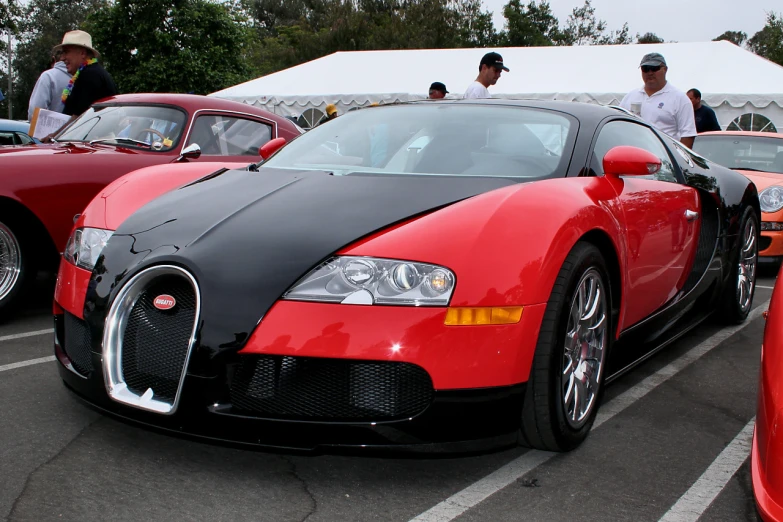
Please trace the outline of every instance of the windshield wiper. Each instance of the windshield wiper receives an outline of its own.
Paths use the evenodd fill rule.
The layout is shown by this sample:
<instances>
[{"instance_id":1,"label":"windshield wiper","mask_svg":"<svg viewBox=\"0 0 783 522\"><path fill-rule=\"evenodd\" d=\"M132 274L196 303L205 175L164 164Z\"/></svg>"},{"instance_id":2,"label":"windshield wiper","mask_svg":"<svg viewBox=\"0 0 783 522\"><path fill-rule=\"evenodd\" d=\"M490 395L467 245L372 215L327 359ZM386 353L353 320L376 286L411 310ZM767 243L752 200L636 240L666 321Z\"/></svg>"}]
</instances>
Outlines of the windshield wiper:
<instances>
[{"instance_id":1,"label":"windshield wiper","mask_svg":"<svg viewBox=\"0 0 783 522\"><path fill-rule=\"evenodd\" d=\"M121 143L128 143L138 145L142 145L147 147L151 147L150 143L142 141L129 138L113 137L115 138L106 138L91 140L88 144L92 145L96 143L114 142Z\"/></svg>"}]
</instances>

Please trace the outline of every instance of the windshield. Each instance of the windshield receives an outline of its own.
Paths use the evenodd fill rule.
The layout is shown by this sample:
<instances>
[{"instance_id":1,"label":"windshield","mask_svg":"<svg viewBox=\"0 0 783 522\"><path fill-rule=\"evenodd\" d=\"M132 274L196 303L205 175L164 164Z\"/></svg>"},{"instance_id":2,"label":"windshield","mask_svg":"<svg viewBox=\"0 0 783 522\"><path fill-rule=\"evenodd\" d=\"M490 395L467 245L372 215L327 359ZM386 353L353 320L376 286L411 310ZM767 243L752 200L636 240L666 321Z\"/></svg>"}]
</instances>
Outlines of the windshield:
<instances>
[{"instance_id":1,"label":"windshield","mask_svg":"<svg viewBox=\"0 0 783 522\"><path fill-rule=\"evenodd\" d=\"M721 165L734 169L744 169L783 174L783 139L770 137L727 135L722 136L716 135L698 136L692 149L699 154Z\"/></svg>"},{"instance_id":2,"label":"windshield","mask_svg":"<svg viewBox=\"0 0 783 522\"><path fill-rule=\"evenodd\" d=\"M175 147L182 133L187 115L182 111L171 107L130 105L122 106L106 105L91 107L56 137L57 141L82 141L108 143L159 151L166 151Z\"/></svg>"},{"instance_id":3,"label":"windshield","mask_svg":"<svg viewBox=\"0 0 783 522\"><path fill-rule=\"evenodd\" d=\"M545 110L502 106L481 106L462 104L423 103L419 104L367 108L349 112L319 126L296 139L267 161L263 167L303 170L325 170L337 175L348 175L354 173L390 175L455 175L522 178L541 178L565 175L577 128L576 120L562 113Z\"/></svg>"}]
</instances>

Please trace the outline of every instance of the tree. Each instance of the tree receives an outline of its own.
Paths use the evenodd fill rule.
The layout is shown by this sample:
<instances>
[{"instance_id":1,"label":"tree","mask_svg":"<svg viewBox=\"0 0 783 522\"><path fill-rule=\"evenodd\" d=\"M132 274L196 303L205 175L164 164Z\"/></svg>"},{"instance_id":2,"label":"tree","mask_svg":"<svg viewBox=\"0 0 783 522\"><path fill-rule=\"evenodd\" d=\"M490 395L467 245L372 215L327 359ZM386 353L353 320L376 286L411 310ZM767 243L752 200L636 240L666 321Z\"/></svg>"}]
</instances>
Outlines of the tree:
<instances>
[{"instance_id":1,"label":"tree","mask_svg":"<svg viewBox=\"0 0 783 522\"><path fill-rule=\"evenodd\" d=\"M275 22L263 22L247 3L254 0L243 0L246 12L250 15L251 24L259 38L251 44L250 62L257 75L266 74L338 51L359 50L476 47L490 47L498 44L498 35L492 23L492 13L483 10L481 0L305 0L298 20L277 18Z\"/></svg>"},{"instance_id":2,"label":"tree","mask_svg":"<svg viewBox=\"0 0 783 522\"><path fill-rule=\"evenodd\" d=\"M630 36L629 28L626 22L621 29L609 33L600 37L598 43L602 45L625 45L633 43L633 37Z\"/></svg>"},{"instance_id":3,"label":"tree","mask_svg":"<svg viewBox=\"0 0 783 522\"><path fill-rule=\"evenodd\" d=\"M663 43L664 39L659 37L654 33L648 32L640 36L637 33L637 44L650 44Z\"/></svg>"},{"instance_id":4,"label":"tree","mask_svg":"<svg viewBox=\"0 0 783 522\"><path fill-rule=\"evenodd\" d=\"M714 39L712 41L723 41L721 40L729 41L733 43L738 46L742 46L745 41L747 41L748 37L747 33L740 31L726 31Z\"/></svg>"},{"instance_id":5,"label":"tree","mask_svg":"<svg viewBox=\"0 0 783 522\"><path fill-rule=\"evenodd\" d=\"M248 80L251 72L246 59L250 53L251 30L240 12L232 6L209 0L119 0L98 10L88 19L87 28L92 35L94 44L102 53L103 62L117 84L119 92L186 92L205 94Z\"/></svg>"},{"instance_id":6,"label":"tree","mask_svg":"<svg viewBox=\"0 0 783 522\"><path fill-rule=\"evenodd\" d=\"M7 32L15 32L17 29L17 22L20 12L19 7L15 0L0 0L0 33Z\"/></svg>"},{"instance_id":7,"label":"tree","mask_svg":"<svg viewBox=\"0 0 783 522\"><path fill-rule=\"evenodd\" d=\"M595 15L595 9L591 4L591 0L586 0L582 7L574 8L568 18L563 32L565 36L564 42L568 45L589 45L601 43L601 40L606 29L606 22L602 20L597 19Z\"/></svg>"},{"instance_id":8,"label":"tree","mask_svg":"<svg viewBox=\"0 0 783 522\"><path fill-rule=\"evenodd\" d=\"M457 32L457 47L491 47L498 44L499 38L492 20L493 13L482 9L482 0L451 0L451 10L455 19L454 26Z\"/></svg>"},{"instance_id":9,"label":"tree","mask_svg":"<svg viewBox=\"0 0 783 522\"><path fill-rule=\"evenodd\" d=\"M242 0L242 5L248 16L255 21L255 26L259 33L262 37L273 36L278 36L278 27L290 26L305 19L307 9L304 0Z\"/></svg>"},{"instance_id":10,"label":"tree","mask_svg":"<svg viewBox=\"0 0 783 522\"><path fill-rule=\"evenodd\" d=\"M783 66L783 14L776 14L774 11L767 14L767 24L748 41L748 46L753 52L778 64Z\"/></svg>"},{"instance_id":11,"label":"tree","mask_svg":"<svg viewBox=\"0 0 783 522\"><path fill-rule=\"evenodd\" d=\"M522 5L521 0L511 0L504 6L503 13L506 19L505 30L502 34L501 40L504 45L513 46L549 46L561 44L563 35L559 28L558 19L553 15L548 1L542 0L537 4L532 0L526 5Z\"/></svg>"}]
</instances>

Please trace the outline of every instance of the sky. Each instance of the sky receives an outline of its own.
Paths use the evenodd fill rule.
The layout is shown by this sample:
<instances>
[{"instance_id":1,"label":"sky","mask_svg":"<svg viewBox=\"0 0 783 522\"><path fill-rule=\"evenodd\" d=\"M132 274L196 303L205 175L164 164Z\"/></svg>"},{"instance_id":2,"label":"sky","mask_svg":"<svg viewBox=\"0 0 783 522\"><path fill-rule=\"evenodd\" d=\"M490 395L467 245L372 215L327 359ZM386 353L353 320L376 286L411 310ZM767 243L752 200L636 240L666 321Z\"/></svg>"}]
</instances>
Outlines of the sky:
<instances>
[{"instance_id":1,"label":"sky","mask_svg":"<svg viewBox=\"0 0 783 522\"><path fill-rule=\"evenodd\" d=\"M767 12L772 11L783 14L783 3L778 0L658 0L652 2L642 2L638 0L591 0L597 18L606 21L608 30L620 29L625 22L629 23L630 34L653 32L666 41L690 42L699 41L710 41L727 30L744 31L750 37L765 26ZM550 6L555 16L559 19L562 26L574 8L584 4L584 0L549 0ZM493 12L493 21L497 30L501 30L505 21L502 15L503 6L509 0L482 0L486 9ZM529 0L522 0L522 4L527 4Z\"/></svg>"}]
</instances>

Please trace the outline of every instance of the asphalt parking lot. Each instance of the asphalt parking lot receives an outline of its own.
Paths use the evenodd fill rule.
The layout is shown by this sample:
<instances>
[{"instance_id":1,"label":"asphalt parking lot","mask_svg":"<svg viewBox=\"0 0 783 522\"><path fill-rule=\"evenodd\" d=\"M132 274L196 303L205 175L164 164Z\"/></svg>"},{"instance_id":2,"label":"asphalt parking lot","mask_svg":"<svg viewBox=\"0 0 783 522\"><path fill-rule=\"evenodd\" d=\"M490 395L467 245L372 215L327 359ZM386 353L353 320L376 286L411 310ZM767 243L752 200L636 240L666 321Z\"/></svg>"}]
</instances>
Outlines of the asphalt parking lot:
<instances>
[{"instance_id":1,"label":"asphalt parking lot","mask_svg":"<svg viewBox=\"0 0 783 522\"><path fill-rule=\"evenodd\" d=\"M766 309L778 267L762 265L751 320L738 327L725 328L711 321L702 325L608 387L597 422L585 444L568 454L554 454L517 448L478 455L440 457L286 453L246 450L191 441L151 432L98 415L71 397L60 381L52 355L50 279L41 280L38 290L15 316L0 323L0 395L2 402L0 429L0 515L9 520L121 520L388 521L531 521L684 520L729 521L758 520L752 494L748 455L755 411L760 347L765 323L760 313Z\"/></svg>"}]
</instances>

